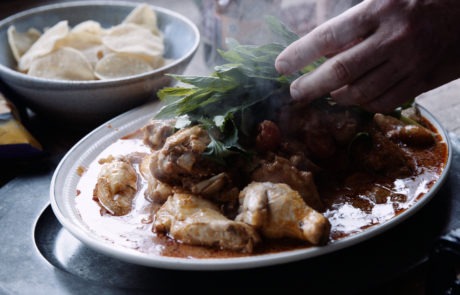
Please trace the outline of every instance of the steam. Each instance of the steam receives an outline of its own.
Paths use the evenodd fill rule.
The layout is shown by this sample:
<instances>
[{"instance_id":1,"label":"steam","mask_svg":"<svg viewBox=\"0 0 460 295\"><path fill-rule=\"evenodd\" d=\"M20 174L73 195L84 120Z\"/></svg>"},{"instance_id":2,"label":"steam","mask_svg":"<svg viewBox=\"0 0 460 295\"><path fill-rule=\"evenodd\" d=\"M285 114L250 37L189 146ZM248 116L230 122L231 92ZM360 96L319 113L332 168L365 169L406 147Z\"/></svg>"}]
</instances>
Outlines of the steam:
<instances>
[{"instance_id":1,"label":"steam","mask_svg":"<svg viewBox=\"0 0 460 295\"><path fill-rule=\"evenodd\" d=\"M264 19L266 15L271 15L278 18L291 30L299 36L303 36L318 25L350 8L361 1L359 0L260 0L256 1L238 0L196 0L202 15L202 37L205 47L206 62L209 66L223 62L217 53L217 49L226 49L226 40L229 38L237 40L239 43L249 45L259 45L271 42L269 32Z\"/></svg>"}]
</instances>

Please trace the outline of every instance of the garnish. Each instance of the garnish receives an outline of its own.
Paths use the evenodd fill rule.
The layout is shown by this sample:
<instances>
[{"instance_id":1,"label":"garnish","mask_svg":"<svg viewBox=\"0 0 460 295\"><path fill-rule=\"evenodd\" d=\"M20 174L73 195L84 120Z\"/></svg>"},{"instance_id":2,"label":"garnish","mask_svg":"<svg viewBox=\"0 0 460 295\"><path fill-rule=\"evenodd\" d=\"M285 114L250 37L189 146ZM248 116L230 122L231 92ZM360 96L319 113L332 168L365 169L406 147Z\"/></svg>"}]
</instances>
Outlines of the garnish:
<instances>
[{"instance_id":1,"label":"garnish","mask_svg":"<svg viewBox=\"0 0 460 295\"><path fill-rule=\"evenodd\" d=\"M291 76L280 75L274 67L275 59L287 45L299 38L296 34L291 31L274 17L267 17L266 20L272 34L273 43L262 45L242 45L234 40L228 40L227 44L229 49L225 51L219 50L219 54L229 63L214 67L213 73L209 76L199 76L169 75L186 85L163 88L158 93L158 98L167 104L156 114L156 118L169 118L187 115L191 124L200 124L210 132L211 142L208 146L205 154L211 157L220 163L225 163L225 158L236 153L248 153L240 144L241 137L250 137L258 122L271 117L281 104L282 97L289 97L289 86L291 82L301 75L314 69L322 63L322 59Z\"/></svg>"}]
</instances>

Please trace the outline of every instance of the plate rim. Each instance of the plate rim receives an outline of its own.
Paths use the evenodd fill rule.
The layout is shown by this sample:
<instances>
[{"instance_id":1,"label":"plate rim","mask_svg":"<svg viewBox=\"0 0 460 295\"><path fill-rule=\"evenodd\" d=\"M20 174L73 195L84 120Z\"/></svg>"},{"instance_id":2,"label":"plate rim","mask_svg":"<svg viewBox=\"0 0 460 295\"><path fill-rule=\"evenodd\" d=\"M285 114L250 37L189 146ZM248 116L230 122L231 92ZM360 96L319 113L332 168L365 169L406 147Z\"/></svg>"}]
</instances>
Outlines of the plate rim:
<instances>
[{"instance_id":1,"label":"plate rim","mask_svg":"<svg viewBox=\"0 0 460 295\"><path fill-rule=\"evenodd\" d=\"M94 138L98 138L99 143L110 138L119 138L143 126L161 106L161 102L155 101L138 107L119 115L96 128L81 139L66 153L59 163L54 172L51 180L49 193L52 211L65 230L69 231L74 237L87 246L98 252L126 262L151 267L180 270L230 270L254 268L287 263L317 257L361 243L387 231L406 220L426 205L437 193L447 179L451 167L452 157L452 148L450 139L444 127L433 114L424 107L417 104L422 114L438 131L447 146L447 161L439 178L433 185L429 191L420 198L406 210L400 214L385 222L367 229L361 232L323 246L316 246L304 249L289 250L281 252L232 258L178 258L144 253L108 242L76 222L62 207L63 197L58 194L56 186L63 182L68 184L73 178L79 178L77 170L69 170L81 166L81 162L70 162L75 153L84 148L86 143ZM79 157L79 161L85 159L84 155L92 154L95 148L107 147L113 142L103 142L103 144L86 150L85 154ZM67 210L73 210L75 215L78 215L75 208L67 208ZM106 137L98 137L102 132ZM69 173L73 174L70 178L66 177ZM82 219L79 223L84 223Z\"/></svg>"}]
</instances>

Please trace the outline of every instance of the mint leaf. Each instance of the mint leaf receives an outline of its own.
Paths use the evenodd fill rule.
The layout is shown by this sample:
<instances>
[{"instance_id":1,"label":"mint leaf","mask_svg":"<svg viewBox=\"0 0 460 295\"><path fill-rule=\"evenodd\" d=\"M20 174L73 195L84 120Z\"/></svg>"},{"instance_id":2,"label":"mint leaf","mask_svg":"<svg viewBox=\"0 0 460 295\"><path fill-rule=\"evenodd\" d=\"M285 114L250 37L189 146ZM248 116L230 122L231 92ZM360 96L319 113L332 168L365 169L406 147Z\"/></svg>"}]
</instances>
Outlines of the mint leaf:
<instances>
[{"instance_id":1,"label":"mint leaf","mask_svg":"<svg viewBox=\"0 0 460 295\"><path fill-rule=\"evenodd\" d=\"M187 115L192 124L200 124L207 129L211 137L211 141L204 155L211 157L223 165L227 157L236 153L244 155L251 154L240 145L240 136L250 137L255 131L257 124L273 115L283 99L289 96L289 83L307 71L312 70L321 63L314 64L288 77L279 74L274 67L275 59L286 46L299 38L296 34L290 31L274 17L267 17L266 21L273 35L269 38L277 42L260 45L241 45L235 40L228 40L228 51L218 50L222 57L227 63L215 67L212 74L204 77L200 76L169 75L187 86L166 87L158 91L158 98L167 104L157 113L156 118L167 118Z\"/></svg>"}]
</instances>

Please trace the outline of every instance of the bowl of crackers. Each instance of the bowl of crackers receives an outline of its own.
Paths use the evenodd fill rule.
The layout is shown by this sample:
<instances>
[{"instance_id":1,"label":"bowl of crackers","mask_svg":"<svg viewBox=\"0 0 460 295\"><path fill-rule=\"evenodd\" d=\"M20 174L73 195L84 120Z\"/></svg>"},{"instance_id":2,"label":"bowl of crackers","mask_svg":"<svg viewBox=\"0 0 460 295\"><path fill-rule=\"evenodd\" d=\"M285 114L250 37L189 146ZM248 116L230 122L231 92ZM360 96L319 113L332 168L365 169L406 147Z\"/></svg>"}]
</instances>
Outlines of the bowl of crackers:
<instances>
[{"instance_id":1,"label":"bowl of crackers","mask_svg":"<svg viewBox=\"0 0 460 295\"><path fill-rule=\"evenodd\" d=\"M141 2L101 1L79 1L55 4L38 7L15 14L0 21L0 70L0 79L19 101L33 112L52 121L94 126L130 109L155 99L158 90L174 82L170 74L182 74L197 51L200 41L200 35L197 26L186 17L173 11Z\"/></svg>"}]
</instances>

